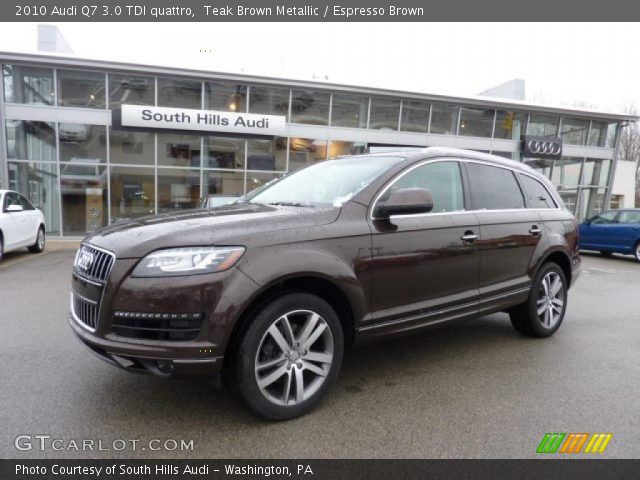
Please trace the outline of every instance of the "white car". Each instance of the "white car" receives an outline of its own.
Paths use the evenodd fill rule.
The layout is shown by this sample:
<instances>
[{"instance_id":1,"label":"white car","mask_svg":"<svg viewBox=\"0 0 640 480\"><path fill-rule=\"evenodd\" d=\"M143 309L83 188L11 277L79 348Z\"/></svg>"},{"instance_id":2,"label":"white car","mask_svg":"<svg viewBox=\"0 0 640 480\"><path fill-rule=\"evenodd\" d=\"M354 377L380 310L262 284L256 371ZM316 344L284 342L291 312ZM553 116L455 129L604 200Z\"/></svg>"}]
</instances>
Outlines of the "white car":
<instances>
[{"instance_id":1,"label":"white car","mask_svg":"<svg viewBox=\"0 0 640 480\"><path fill-rule=\"evenodd\" d=\"M34 207L29 200L18 192L7 190L0 190L0 204L2 208L0 212L0 261L5 252L28 246L30 252L36 253L43 252L45 245L45 223L43 213Z\"/></svg>"}]
</instances>

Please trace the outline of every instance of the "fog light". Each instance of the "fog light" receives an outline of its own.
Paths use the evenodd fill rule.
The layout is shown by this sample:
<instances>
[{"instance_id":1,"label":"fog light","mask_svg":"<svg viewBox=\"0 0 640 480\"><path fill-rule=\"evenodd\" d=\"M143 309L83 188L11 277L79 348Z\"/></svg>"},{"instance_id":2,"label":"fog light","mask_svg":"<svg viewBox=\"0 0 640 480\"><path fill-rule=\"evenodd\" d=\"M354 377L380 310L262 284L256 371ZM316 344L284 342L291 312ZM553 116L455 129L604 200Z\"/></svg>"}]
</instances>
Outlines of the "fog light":
<instances>
[{"instance_id":1,"label":"fog light","mask_svg":"<svg viewBox=\"0 0 640 480\"><path fill-rule=\"evenodd\" d=\"M165 375L173 375L175 370L175 368L173 362L168 360L157 360L156 364L158 371Z\"/></svg>"}]
</instances>

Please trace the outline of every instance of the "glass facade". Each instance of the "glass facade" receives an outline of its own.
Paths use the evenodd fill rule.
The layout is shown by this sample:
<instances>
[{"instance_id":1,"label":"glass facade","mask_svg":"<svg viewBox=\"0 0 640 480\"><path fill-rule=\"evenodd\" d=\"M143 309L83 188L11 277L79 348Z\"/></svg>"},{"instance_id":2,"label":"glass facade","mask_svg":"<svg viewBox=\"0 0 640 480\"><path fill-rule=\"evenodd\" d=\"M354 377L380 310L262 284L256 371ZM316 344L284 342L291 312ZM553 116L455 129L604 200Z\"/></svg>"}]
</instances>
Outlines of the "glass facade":
<instances>
[{"instance_id":1,"label":"glass facade","mask_svg":"<svg viewBox=\"0 0 640 480\"><path fill-rule=\"evenodd\" d=\"M312 90L297 90L293 89L291 93L291 123L307 124L314 125L328 125L329 116L330 94L325 92L321 92Z\"/></svg>"},{"instance_id":2,"label":"glass facade","mask_svg":"<svg viewBox=\"0 0 640 480\"><path fill-rule=\"evenodd\" d=\"M459 128L458 131L460 135L467 136L491 138L493 130L495 110L487 109L483 109L461 108Z\"/></svg>"},{"instance_id":3,"label":"glass facade","mask_svg":"<svg viewBox=\"0 0 640 480\"><path fill-rule=\"evenodd\" d=\"M109 108L115 108L123 104L146 105L155 105L155 77L132 74L133 75L109 74L108 78L109 90Z\"/></svg>"},{"instance_id":4,"label":"glass facade","mask_svg":"<svg viewBox=\"0 0 640 480\"><path fill-rule=\"evenodd\" d=\"M205 108L210 110L236 112L247 112L247 85L218 82L205 82Z\"/></svg>"},{"instance_id":5,"label":"glass facade","mask_svg":"<svg viewBox=\"0 0 640 480\"><path fill-rule=\"evenodd\" d=\"M590 117L586 114L560 115L548 112L517 110L457 103L371 94L356 89L324 90L279 84L261 84L259 79L248 83L135 71L100 71L98 67L58 67L52 64L2 64L2 91L6 106L3 121L4 145L0 145L0 188L18 189L44 211L49 233L80 236L117 220L194 207L203 194L241 195L278 177L284 173L319 161L368 152L371 147L395 147L390 131L396 133L405 146L438 145L443 135L461 137L472 149L522 161L553 181L568 207L579 216L591 215L605 207L610 185L619 121ZM286 133L280 137L228 136L175 131L120 129L95 119L124 104L149 105L279 115L287 118ZM565 154L560 160L522 158L521 143L523 135L560 135L564 138ZM38 105L38 115L29 119L25 105Z\"/></svg>"},{"instance_id":6,"label":"glass facade","mask_svg":"<svg viewBox=\"0 0 640 480\"><path fill-rule=\"evenodd\" d=\"M251 113L277 115L288 116L289 108L289 104L290 90L286 89L252 85L250 88L249 111Z\"/></svg>"},{"instance_id":7,"label":"glass facade","mask_svg":"<svg viewBox=\"0 0 640 480\"><path fill-rule=\"evenodd\" d=\"M95 72L79 70L71 70L57 69L57 98L59 106L87 108L95 108L104 109L106 104L105 99L105 74L100 72Z\"/></svg>"},{"instance_id":8,"label":"glass facade","mask_svg":"<svg viewBox=\"0 0 640 480\"><path fill-rule=\"evenodd\" d=\"M384 130L397 131L399 119L401 102L400 100L381 97L372 97L371 100L369 122L369 128L376 130Z\"/></svg>"},{"instance_id":9,"label":"glass facade","mask_svg":"<svg viewBox=\"0 0 640 480\"><path fill-rule=\"evenodd\" d=\"M367 122L369 103L369 97L362 96L334 94L332 97L331 126L339 127L358 128L366 128Z\"/></svg>"},{"instance_id":10,"label":"glass facade","mask_svg":"<svg viewBox=\"0 0 640 480\"><path fill-rule=\"evenodd\" d=\"M157 77L157 105L167 107L176 107L198 109L202 108L202 82L179 78L173 78Z\"/></svg>"},{"instance_id":11,"label":"glass facade","mask_svg":"<svg viewBox=\"0 0 640 480\"><path fill-rule=\"evenodd\" d=\"M106 163L107 156L106 151L106 126L75 123L58 123L58 138L60 153L60 161L99 163Z\"/></svg>"},{"instance_id":12,"label":"glass facade","mask_svg":"<svg viewBox=\"0 0 640 480\"><path fill-rule=\"evenodd\" d=\"M454 105L434 104L432 106L430 125L430 133L450 135L454 135L457 133L458 119L460 107Z\"/></svg>"},{"instance_id":13,"label":"glass facade","mask_svg":"<svg viewBox=\"0 0 640 480\"><path fill-rule=\"evenodd\" d=\"M415 101L402 101L402 115L400 127L400 131L413 132L417 132L428 133L431 106L430 103Z\"/></svg>"},{"instance_id":14,"label":"glass facade","mask_svg":"<svg viewBox=\"0 0 640 480\"><path fill-rule=\"evenodd\" d=\"M55 92L52 68L45 68L17 65L3 65L2 69L4 85L4 93L5 101L11 103L45 105L53 105L55 98Z\"/></svg>"}]
</instances>

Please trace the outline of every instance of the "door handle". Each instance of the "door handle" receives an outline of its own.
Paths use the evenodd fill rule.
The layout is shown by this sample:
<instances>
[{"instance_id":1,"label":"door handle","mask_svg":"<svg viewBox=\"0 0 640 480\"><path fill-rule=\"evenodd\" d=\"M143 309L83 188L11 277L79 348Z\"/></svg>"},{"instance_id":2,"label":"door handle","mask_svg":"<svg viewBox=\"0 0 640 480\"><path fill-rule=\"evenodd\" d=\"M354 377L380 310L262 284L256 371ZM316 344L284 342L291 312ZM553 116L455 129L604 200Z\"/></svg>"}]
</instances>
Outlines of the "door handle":
<instances>
[{"instance_id":1,"label":"door handle","mask_svg":"<svg viewBox=\"0 0 640 480\"><path fill-rule=\"evenodd\" d=\"M464 235L460 237L463 242L467 244L470 244L474 242L478 239L478 237L474 232L469 230L470 231L465 231Z\"/></svg>"},{"instance_id":2,"label":"door handle","mask_svg":"<svg viewBox=\"0 0 640 480\"><path fill-rule=\"evenodd\" d=\"M534 225L529 229L529 233L535 236L539 235L541 232L541 230L538 225Z\"/></svg>"}]
</instances>

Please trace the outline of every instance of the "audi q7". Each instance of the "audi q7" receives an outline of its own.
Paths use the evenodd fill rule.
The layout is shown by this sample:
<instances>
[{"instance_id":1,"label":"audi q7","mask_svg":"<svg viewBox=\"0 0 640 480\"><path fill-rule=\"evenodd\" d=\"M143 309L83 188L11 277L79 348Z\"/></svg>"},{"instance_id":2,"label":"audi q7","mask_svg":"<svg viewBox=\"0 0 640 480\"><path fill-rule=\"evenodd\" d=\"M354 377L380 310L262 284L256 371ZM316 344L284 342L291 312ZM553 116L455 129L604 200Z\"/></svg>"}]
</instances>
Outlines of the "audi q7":
<instances>
[{"instance_id":1,"label":"audi q7","mask_svg":"<svg viewBox=\"0 0 640 480\"><path fill-rule=\"evenodd\" d=\"M297 417L315 407L339 374L345 348L365 341L419 330L449 322L500 311L508 312L515 330L532 337L549 337L562 325L570 289L579 271L577 223L548 180L523 164L480 153L454 149L430 148L417 152L355 156L318 163L289 174L227 205L141 218L111 225L86 238L78 251L73 271L70 325L81 341L99 357L123 369L162 376L187 375L221 378L254 413L271 420Z\"/></svg>"}]
</instances>

